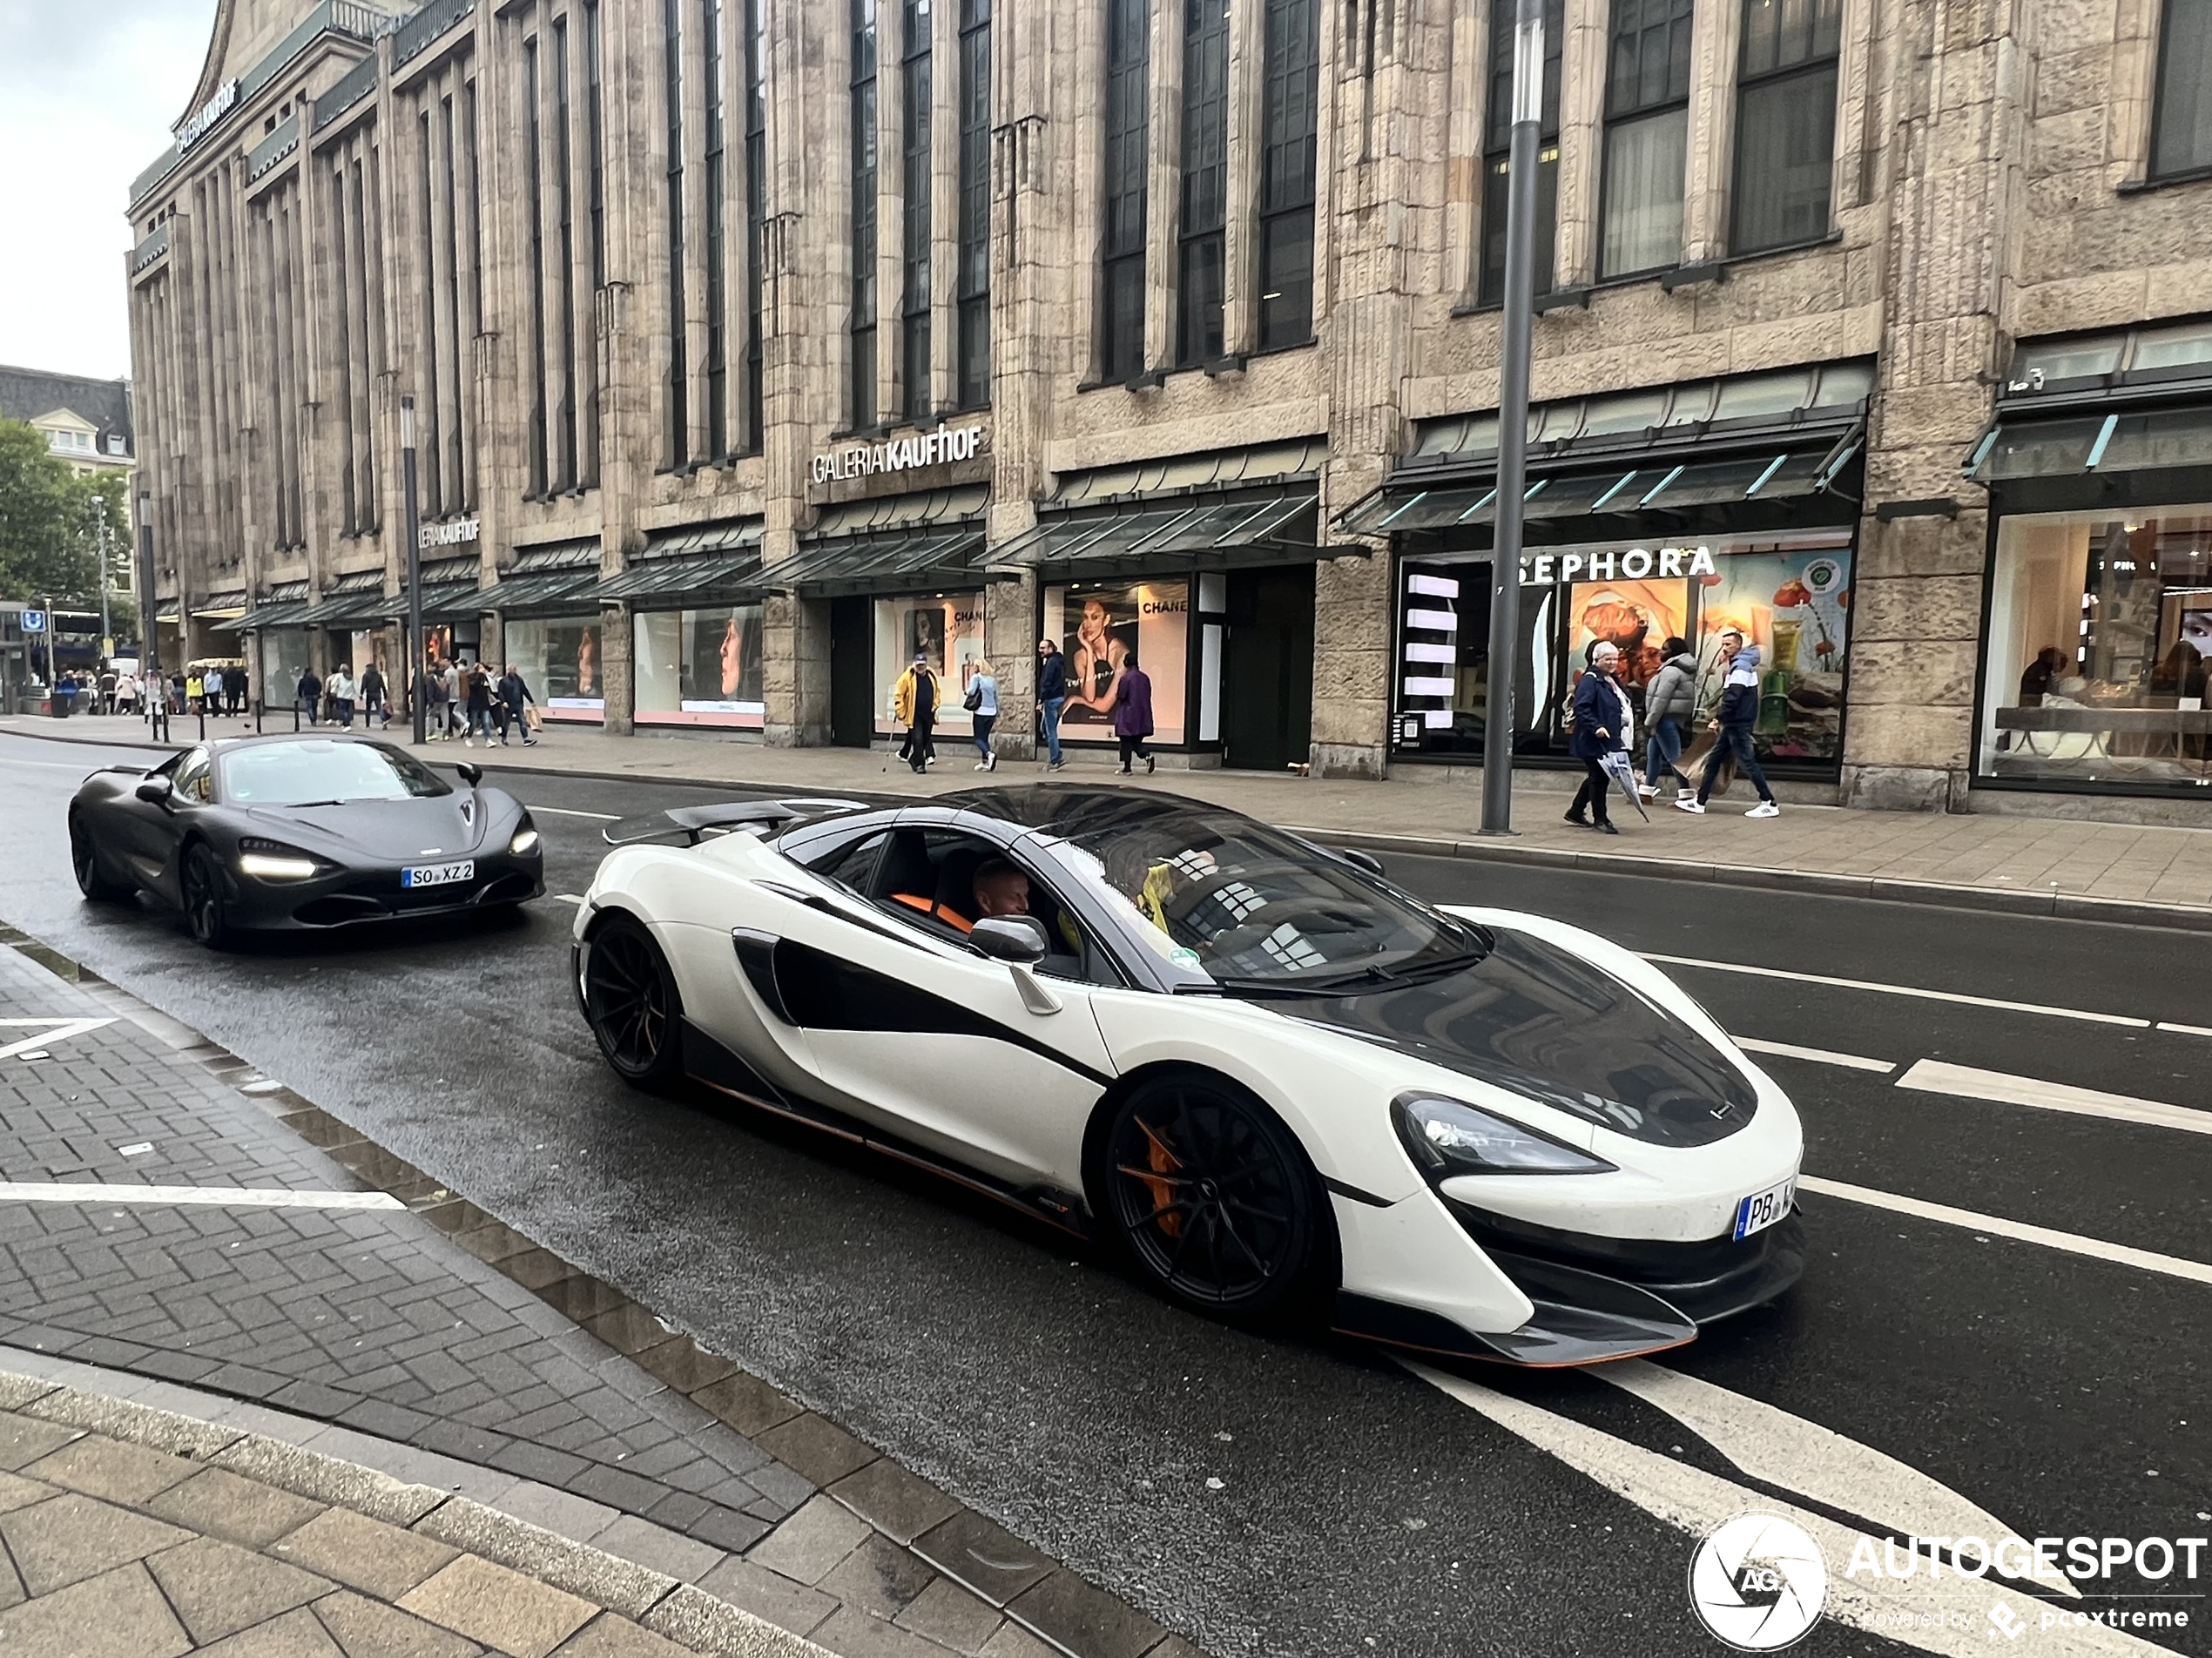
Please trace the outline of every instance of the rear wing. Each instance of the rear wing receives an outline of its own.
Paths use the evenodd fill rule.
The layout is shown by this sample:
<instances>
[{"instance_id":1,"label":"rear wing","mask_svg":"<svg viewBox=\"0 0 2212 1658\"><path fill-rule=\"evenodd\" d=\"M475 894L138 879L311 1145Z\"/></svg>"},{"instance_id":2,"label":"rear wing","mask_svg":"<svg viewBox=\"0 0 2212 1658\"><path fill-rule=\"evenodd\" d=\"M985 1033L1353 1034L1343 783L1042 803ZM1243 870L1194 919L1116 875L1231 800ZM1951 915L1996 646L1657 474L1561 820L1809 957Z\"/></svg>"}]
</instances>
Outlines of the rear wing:
<instances>
[{"instance_id":1,"label":"rear wing","mask_svg":"<svg viewBox=\"0 0 2212 1658\"><path fill-rule=\"evenodd\" d=\"M682 807L620 819L603 830L604 840L614 846L680 839L685 846L695 846L708 837L734 832L773 833L801 822L865 809L865 803L845 799L806 797L723 803Z\"/></svg>"}]
</instances>

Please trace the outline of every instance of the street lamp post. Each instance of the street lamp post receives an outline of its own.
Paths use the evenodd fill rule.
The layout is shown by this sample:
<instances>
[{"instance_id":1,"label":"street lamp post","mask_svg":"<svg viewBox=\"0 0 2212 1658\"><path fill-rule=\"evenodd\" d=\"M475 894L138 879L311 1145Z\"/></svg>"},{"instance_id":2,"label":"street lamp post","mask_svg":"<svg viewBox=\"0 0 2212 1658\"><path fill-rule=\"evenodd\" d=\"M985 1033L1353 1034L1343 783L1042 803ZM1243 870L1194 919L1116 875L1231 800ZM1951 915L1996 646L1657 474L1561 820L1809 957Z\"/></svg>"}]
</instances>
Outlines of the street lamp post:
<instances>
[{"instance_id":1,"label":"street lamp post","mask_svg":"<svg viewBox=\"0 0 2212 1658\"><path fill-rule=\"evenodd\" d=\"M400 428L401 447L408 620L405 660L409 676L407 686L411 709L413 741L418 747L426 742L426 713L424 691L423 619L421 589L421 536L417 489L417 468L415 401L410 394L400 398Z\"/></svg>"},{"instance_id":2,"label":"street lamp post","mask_svg":"<svg viewBox=\"0 0 2212 1658\"><path fill-rule=\"evenodd\" d=\"M102 657L111 655L111 630L108 590L111 579L109 540L105 497L96 496L94 502L98 555L98 584L101 624Z\"/></svg>"},{"instance_id":3,"label":"street lamp post","mask_svg":"<svg viewBox=\"0 0 2212 1658\"><path fill-rule=\"evenodd\" d=\"M140 677L151 737L165 739L167 692L160 675L154 563L149 491L141 490L138 495L138 581L142 651Z\"/></svg>"},{"instance_id":4,"label":"street lamp post","mask_svg":"<svg viewBox=\"0 0 2212 1658\"><path fill-rule=\"evenodd\" d=\"M1522 543L1534 290L1537 170L1544 78L1543 0L1516 0L1499 425L1487 686L1485 727L1481 833L1510 835L1514 693L1520 630L1520 563Z\"/></svg>"}]
</instances>

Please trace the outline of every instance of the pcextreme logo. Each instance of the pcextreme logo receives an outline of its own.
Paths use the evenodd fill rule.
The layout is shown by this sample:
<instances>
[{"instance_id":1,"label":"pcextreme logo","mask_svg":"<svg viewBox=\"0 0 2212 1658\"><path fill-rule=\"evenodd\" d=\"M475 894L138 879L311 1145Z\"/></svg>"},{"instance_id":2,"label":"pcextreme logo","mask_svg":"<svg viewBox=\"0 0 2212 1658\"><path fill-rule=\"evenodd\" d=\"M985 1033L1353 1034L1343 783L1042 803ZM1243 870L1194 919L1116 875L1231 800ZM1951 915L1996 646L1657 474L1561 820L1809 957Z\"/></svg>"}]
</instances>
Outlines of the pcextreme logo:
<instances>
[{"instance_id":1,"label":"pcextreme logo","mask_svg":"<svg viewBox=\"0 0 2212 1658\"><path fill-rule=\"evenodd\" d=\"M1746 1652L1772 1652L1786 1648L1804 1637L1819 1620L1827 1598L1828 1569L1819 1546L1804 1529L1787 1519L1752 1511L1732 1517L1709 1532L1692 1556L1689 1584L1691 1606L1710 1633L1727 1646Z\"/></svg>"}]
</instances>

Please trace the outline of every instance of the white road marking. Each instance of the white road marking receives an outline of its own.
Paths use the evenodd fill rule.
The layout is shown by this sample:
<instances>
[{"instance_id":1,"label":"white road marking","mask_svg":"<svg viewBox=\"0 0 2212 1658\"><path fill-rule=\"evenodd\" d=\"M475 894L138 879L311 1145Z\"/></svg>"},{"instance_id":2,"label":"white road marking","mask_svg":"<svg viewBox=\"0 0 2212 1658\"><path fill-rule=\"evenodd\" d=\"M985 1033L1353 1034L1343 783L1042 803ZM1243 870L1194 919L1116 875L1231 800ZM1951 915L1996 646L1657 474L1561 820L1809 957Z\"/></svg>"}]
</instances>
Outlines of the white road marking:
<instances>
[{"instance_id":1,"label":"white road marking","mask_svg":"<svg viewBox=\"0 0 2212 1658\"><path fill-rule=\"evenodd\" d=\"M1925 1537L1976 1536L1993 1540L2020 1533L1932 1477L1874 1448L1758 1399L1640 1358L1595 1366L1591 1372L1661 1410L1714 1447L1747 1475L1903 1535ZM2054 1570L2032 1580L2057 1593L2078 1600L2079 1592L2063 1573Z\"/></svg>"},{"instance_id":2,"label":"white road marking","mask_svg":"<svg viewBox=\"0 0 2212 1658\"><path fill-rule=\"evenodd\" d=\"M2207 1037L2212 1037L2212 1028L2204 1027L2172 1021L2160 1021L2155 1028L2161 1031Z\"/></svg>"},{"instance_id":3,"label":"white road marking","mask_svg":"<svg viewBox=\"0 0 2212 1658\"><path fill-rule=\"evenodd\" d=\"M1888 1075L1897 1068L1893 1062L1731 1035L1730 1040L1746 1051L1795 1058L1811 1062Z\"/></svg>"},{"instance_id":4,"label":"white road marking","mask_svg":"<svg viewBox=\"0 0 2212 1658\"><path fill-rule=\"evenodd\" d=\"M2150 1028L2155 1022L2148 1018L1982 997L1959 993L1817 974L1731 962L1645 952L1644 959L1658 964L1773 978L1824 986L2139 1028Z\"/></svg>"},{"instance_id":5,"label":"white road marking","mask_svg":"<svg viewBox=\"0 0 2212 1658\"><path fill-rule=\"evenodd\" d=\"M1950 1658L1979 1658L1987 1653L1988 1614L1999 1605L2039 1631L2038 1658L2157 1654L2169 1651L2101 1624L2040 1628L2046 1603L1998 1583L1917 1571L1911 1578L1849 1574L1845 1568L1866 1533L1491 1388L1401 1358L1402 1365L1448 1396L1693 1538L1748 1508L1789 1518L1817 1539L1830 1566L1825 1616L1839 1623ZM1880 1539L1870 1540L1879 1556Z\"/></svg>"},{"instance_id":6,"label":"white road marking","mask_svg":"<svg viewBox=\"0 0 2212 1658\"><path fill-rule=\"evenodd\" d=\"M2176 1277L2212 1284L2212 1265L1895 1194L1806 1175L1799 1176L1798 1190L2024 1242Z\"/></svg>"},{"instance_id":7,"label":"white road marking","mask_svg":"<svg viewBox=\"0 0 2212 1658\"><path fill-rule=\"evenodd\" d=\"M581 895L570 893L557 893L552 895L556 901L561 901L580 906L584 900Z\"/></svg>"},{"instance_id":8,"label":"white road marking","mask_svg":"<svg viewBox=\"0 0 2212 1658\"><path fill-rule=\"evenodd\" d=\"M132 1203L152 1205L195 1205L263 1209L400 1210L405 1206L394 1196L381 1191L347 1192L270 1189L236 1189L130 1184L94 1184L60 1183L0 1183L0 1202L86 1203Z\"/></svg>"},{"instance_id":9,"label":"white road marking","mask_svg":"<svg viewBox=\"0 0 2212 1658\"><path fill-rule=\"evenodd\" d=\"M31 1018L0 1019L0 1027L17 1028L38 1027L37 1033L0 1047L0 1058L29 1054L32 1050L43 1050L50 1046L117 1022L113 1016L75 1019Z\"/></svg>"},{"instance_id":10,"label":"white road marking","mask_svg":"<svg viewBox=\"0 0 2212 1658\"><path fill-rule=\"evenodd\" d=\"M602 821L619 821L619 814L614 814L532 805L526 808L532 812L567 816Z\"/></svg>"},{"instance_id":11,"label":"white road marking","mask_svg":"<svg viewBox=\"0 0 2212 1658\"><path fill-rule=\"evenodd\" d=\"M1993 1102L2163 1127L2212 1136L2212 1112L1922 1058L1897 1080L1898 1087Z\"/></svg>"}]
</instances>

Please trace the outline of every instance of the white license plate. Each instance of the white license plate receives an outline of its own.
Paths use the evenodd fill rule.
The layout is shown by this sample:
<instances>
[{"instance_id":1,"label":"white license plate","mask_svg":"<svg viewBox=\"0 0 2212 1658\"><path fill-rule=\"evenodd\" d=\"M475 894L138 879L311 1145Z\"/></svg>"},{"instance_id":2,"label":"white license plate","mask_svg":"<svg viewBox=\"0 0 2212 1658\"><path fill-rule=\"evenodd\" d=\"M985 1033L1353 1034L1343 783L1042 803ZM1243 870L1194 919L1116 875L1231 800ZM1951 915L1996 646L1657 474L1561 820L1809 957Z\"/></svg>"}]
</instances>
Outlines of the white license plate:
<instances>
[{"instance_id":1,"label":"white license plate","mask_svg":"<svg viewBox=\"0 0 2212 1658\"><path fill-rule=\"evenodd\" d=\"M1743 1197L1737 1208L1733 1235L1735 1239L1741 1240L1781 1221L1790 1213L1792 1206L1796 1180L1794 1176L1772 1187Z\"/></svg>"},{"instance_id":2,"label":"white license plate","mask_svg":"<svg viewBox=\"0 0 2212 1658\"><path fill-rule=\"evenodd\" d=\"M431 866L404 867L401 871L401 885L407 888L418 888L465 882L474 879L475 868L473 859Z\"/></svg>"}]
</instances>

